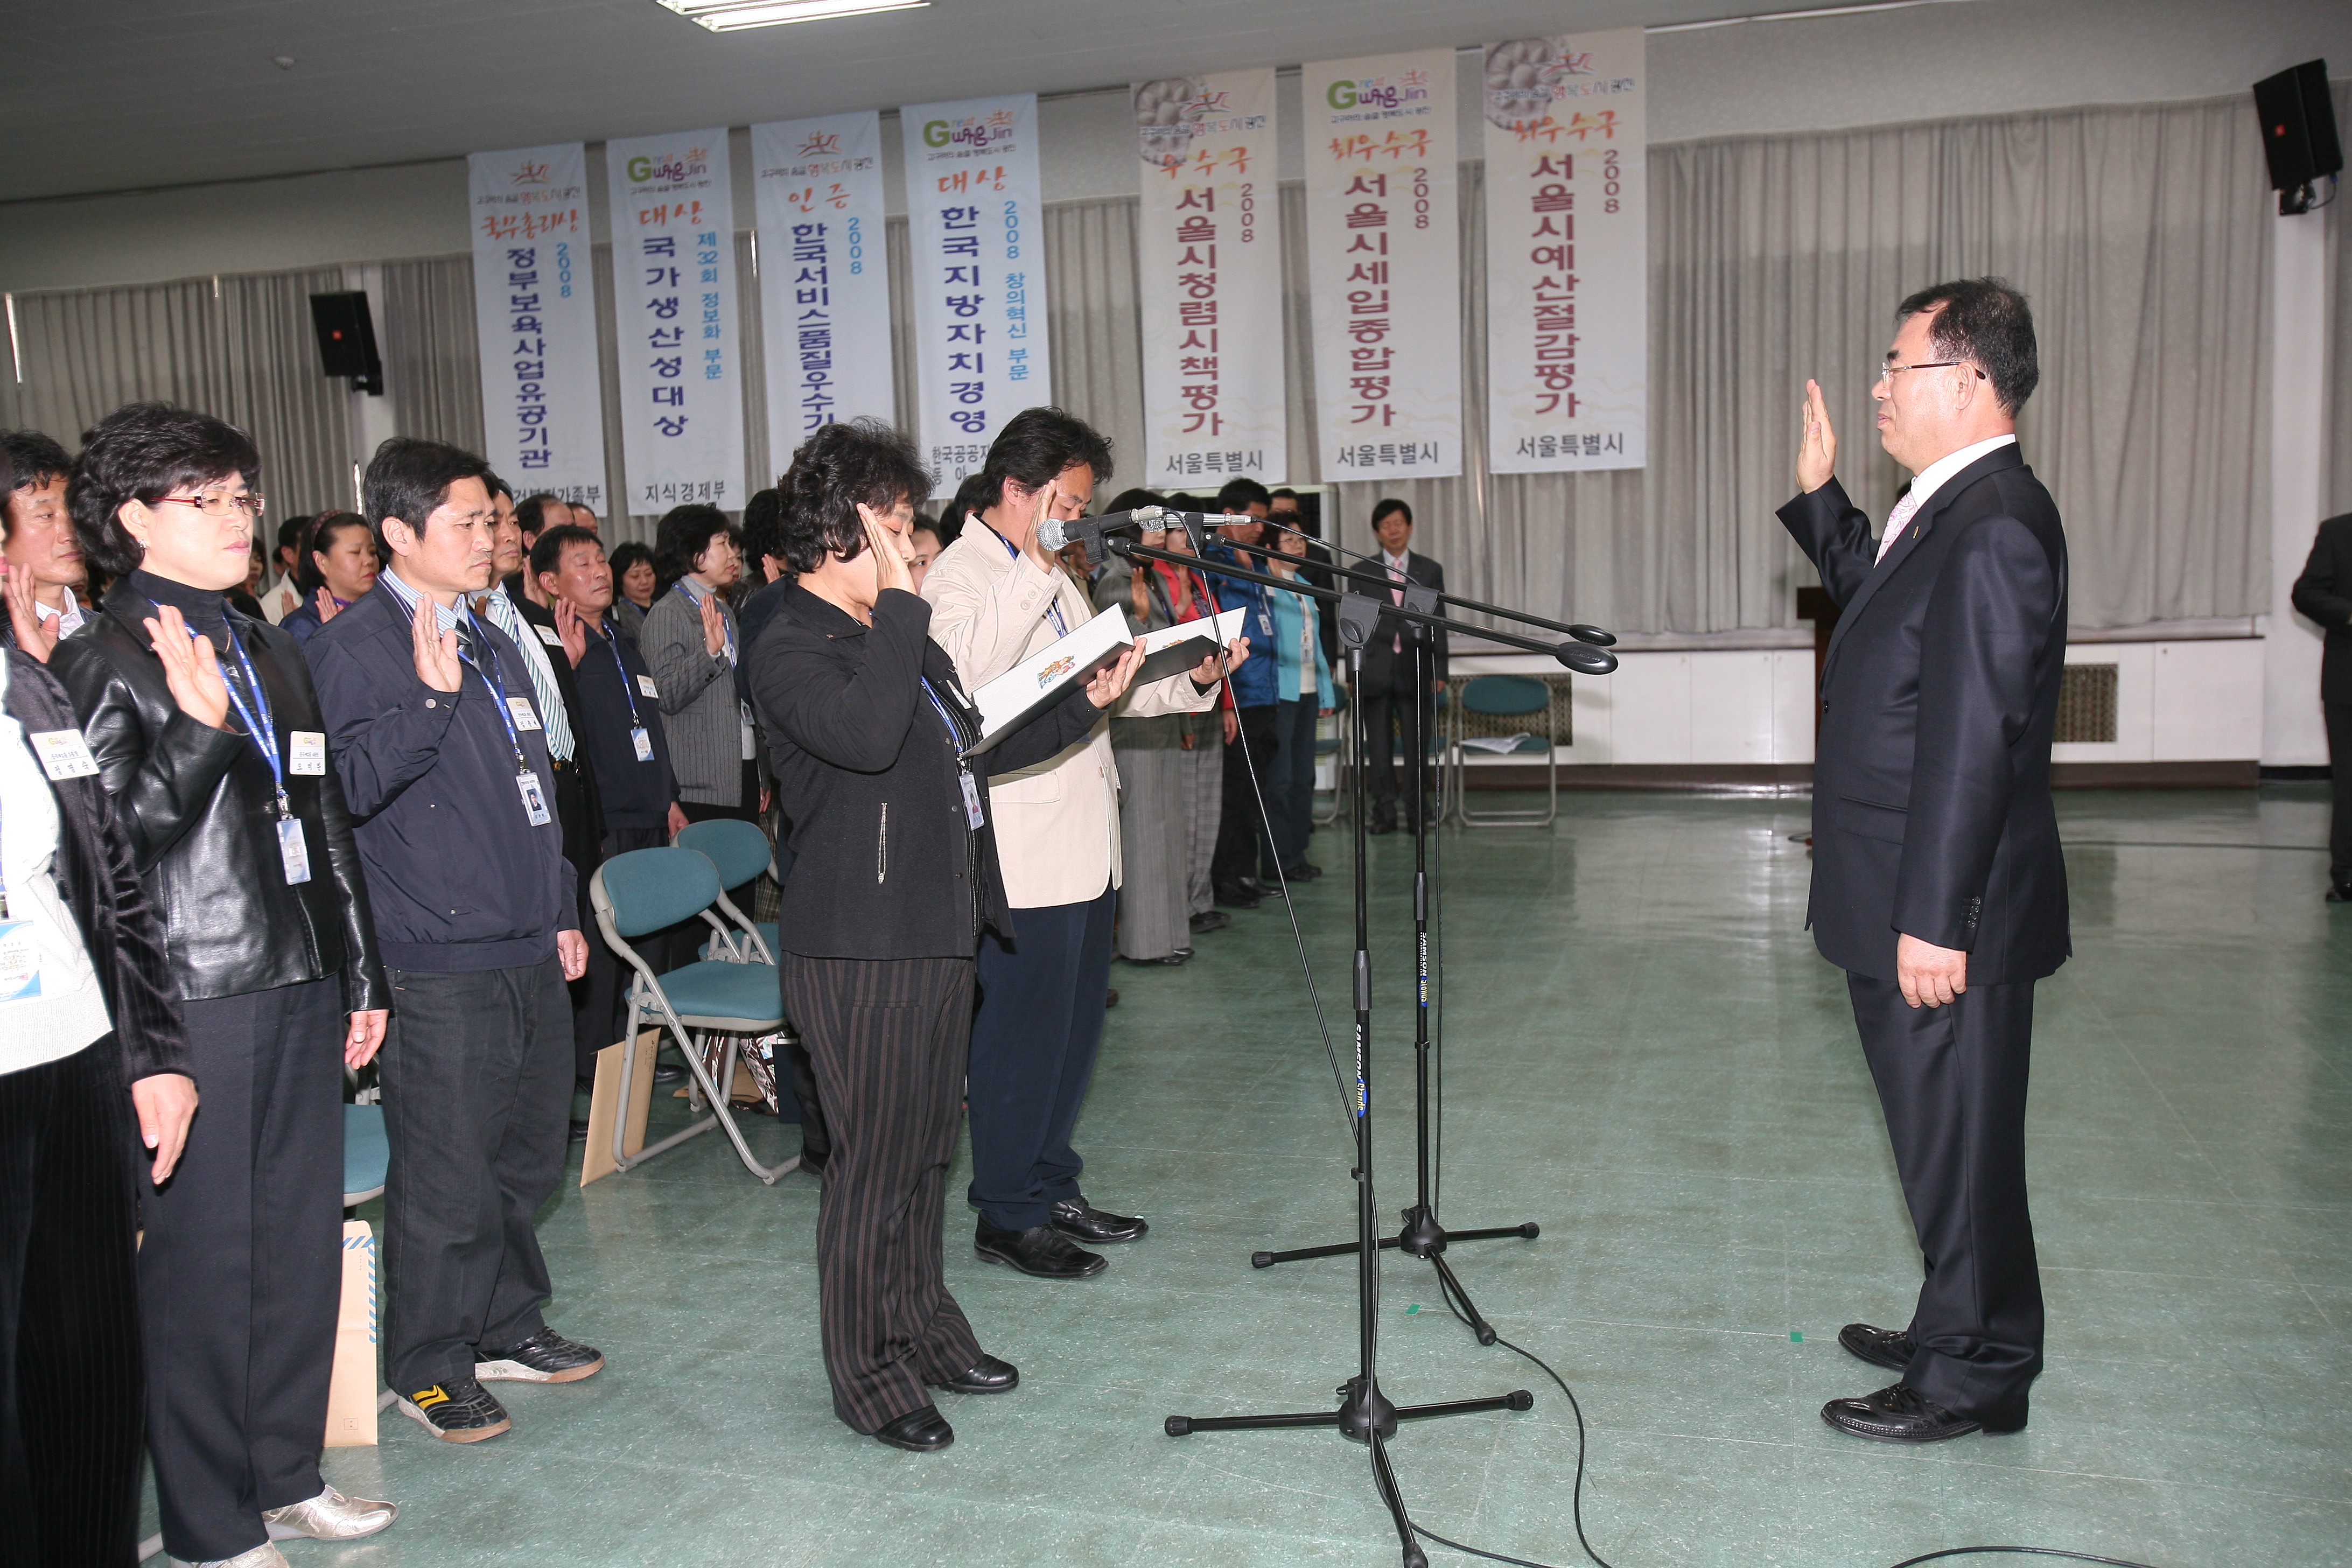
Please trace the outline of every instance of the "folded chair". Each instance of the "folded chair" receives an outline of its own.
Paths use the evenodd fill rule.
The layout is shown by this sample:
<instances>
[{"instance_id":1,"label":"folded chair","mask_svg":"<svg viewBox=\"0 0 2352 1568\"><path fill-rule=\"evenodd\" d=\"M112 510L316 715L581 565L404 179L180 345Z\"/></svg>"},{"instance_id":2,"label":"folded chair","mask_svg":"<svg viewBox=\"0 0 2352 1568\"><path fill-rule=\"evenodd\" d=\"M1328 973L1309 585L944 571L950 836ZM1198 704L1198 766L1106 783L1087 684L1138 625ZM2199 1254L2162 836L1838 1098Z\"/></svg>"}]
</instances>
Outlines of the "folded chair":
<instances>
[{"instance_id":1,"label":"folded chair","mask_svg":"<svg viewBox=\"0 0 2352 1568\"><path fill-rule=\"evenodd\" d=\"M591 879L592 906L604 939L634 972L622 1044L622 1084L633 1085L639 1029L646 1022L667 1030L678 1045L709 1115L630 1156L622 1152L628 1117L616 1114L613 1131L614 1164L623 1172L716 1125L725 1131L747 1169L769 1184L798 1166L798 1154L772 1167L762 1166L751 1152L730 1110L727 1088L732 1084L740 1037L771 1034L782 1027L780 974L772 963L747 962L736 954L736 936L711 910L724 901L719 872L709 858L694 849L671 847L626 852L604 862ZM724 944L728 955L701 959L657 975L628 941L699 917L714 931L713 952ZM703 1040L713 1034L727 1037L716 1078L704 1062Z\"/></svg>"},{"instance_id":2,"label":"folded chair","mask_svg":"<svg viewBox=\"0 0 2352 1568\"><path fill-rule=\"evenodd\" d=\"M703 950L706 957L776 964L778 922L751 921L730 899L724 889L738 888L764 873L773 874L773 849L765 833L759 826L740 819L716 818L687 826L674 839L675 846L705 855L717 869L721 888L716 905L735 929Z\"/></svg>"}]
</instances>

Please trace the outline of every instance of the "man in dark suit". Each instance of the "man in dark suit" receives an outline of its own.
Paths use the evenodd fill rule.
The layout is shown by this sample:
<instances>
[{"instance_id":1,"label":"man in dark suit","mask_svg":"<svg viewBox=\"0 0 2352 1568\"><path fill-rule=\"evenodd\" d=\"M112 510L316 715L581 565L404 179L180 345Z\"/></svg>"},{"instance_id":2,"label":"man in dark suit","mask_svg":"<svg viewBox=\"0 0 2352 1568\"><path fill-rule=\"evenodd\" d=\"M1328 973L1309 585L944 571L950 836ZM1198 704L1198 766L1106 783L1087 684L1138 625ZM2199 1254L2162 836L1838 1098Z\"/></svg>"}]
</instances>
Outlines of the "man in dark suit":
<instances>
[{"instance_id":1,"label":"man in dark suit","mask_svg":"<svg viewBox=\"0 0 2352 1568\"><path fill-rule=\"evenodd\" d=\"M2333 783L2333 812L2327 902L2352 903L2352 512L2323 521L2304 571L2291 590L2294 606L2326 629L2321 685Z\"/></svg>"},{"instance_id":2,"label":"man in dark suit","mask_svg":"<svg viewBox=\"0 0 2352 1568\"><path fill-rule=\"evenodd\" d=\"M1367 779L1371 808L1370 832L1381 835L1397 829L1399 796L1404 796L1403 826L1412 831L1425 805L1411 788L1412 760L1425 745L1433 693L1444 689L1449 658L1446 634L1384 613L1363 649L1360 689L1351 695L1363 705L1370 747ZM1371 525L1381 547L1381 561L1398 585L1388 594L1391 605L1402 605L1406 582L1444 591L1443 565L1408 548L1414 523L1411 508L1402 499L1381 500L1373 509ZM1396 768L1390 762L1392 731L1402 743ZM1356 584L1349 591L1376 595L1378 591Z\"/></svg>"},{"instance_id":3,"label":"man in dark suit","mask_svg":"<svg viewBox=\"0 0 2352 1568\"><path fill-rule=\"evenodd\" d=\"M2042 1352L2043 1311L2025 1186L2023 1142L2033 984L2070 955L2065 879L2048 775L2065 648L2068 559L2057 509L2016 450L2015 415L2039 380L2034 332L2025 300L1996 279L1942 284L1905 300L1874 395L1882 446L1915 477L1879 542L1832 477L1836 444L1819 386L1808 382L1797 497L1779 513L1843 611L1824 663L1814 791L1814 865L1809 921L1822 955L1845 970L1863 1045L1876 1085L1927 1274L1907 1328L1847 1324L1841 1345L1900 1380L1867 1396L1830 1402L1823 1419L1851 1435L1909 1443L2022 1428Z\"/></svg>"}]
</instances>

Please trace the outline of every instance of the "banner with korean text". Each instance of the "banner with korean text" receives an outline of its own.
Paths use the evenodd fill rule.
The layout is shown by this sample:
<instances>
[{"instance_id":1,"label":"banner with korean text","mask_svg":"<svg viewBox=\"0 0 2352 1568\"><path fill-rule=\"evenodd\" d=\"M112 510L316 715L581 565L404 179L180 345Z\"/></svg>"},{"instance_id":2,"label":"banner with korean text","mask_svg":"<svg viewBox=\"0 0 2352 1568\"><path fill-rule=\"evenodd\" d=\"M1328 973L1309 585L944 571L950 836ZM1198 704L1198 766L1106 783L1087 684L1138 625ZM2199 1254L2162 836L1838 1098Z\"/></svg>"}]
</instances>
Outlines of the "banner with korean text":
<instances>
[{"instance_id":1,"label":"banner with korean text","mask_svg":"<svg viewBox=\"0 0 2352 1568\"><path fill-rule=\"evenodd\" d=\"M689 500L738 510L747 500L728 131L719 128L607 142L616 337L629 513L655 515Z\"/></svg>"},{"instance_id":2,"label":"banner with korean text","mask_svg":"<svg viewBox=\"0 0 2352 1568\"><path fill-rule=\"evenodd\" d=\"M1307 65L1302 68L1308 258L1321 475L1325 481L1454 476L1462 472L1460 279L1454 69L1451 48Z\"/></svg>"},{"instance_id":3,"label":"banner with korean text","mask_svg":"<svg viewBox=\"0 0 2352 1568\"><path fill-rule=\"evenodd\" d=\"M902 108L908 203L920 450L944 496L983 466L989 444L1006 421L1024 408L1052 403L1035 94L1024 94Z\"/></svg>"},{"instance_id":4,"label":"banner with korean text","mask_svg":"<svg viewBox=\"0 0 2352 1568\"><path fill-rule=\"evenodd\" d=\"M1644 35L1637 28L1498 43L1486 49L1484 88L1487 268L1489 467L1497 473L1640 468L1646 463L1647 342Z\"/></svg>"},{"instance_id":5,"label":"banner with korean text","mask_svg":"<svg viewBox=\"0 0 2352 1568\"><path fill-rule=\"evenodd\" d=\"M486 458L522 496L543 490L604 510L606 485L584 148L576 142L469 156L469 204Z\"/></svg>"},{"instance_id":6,"label":"banner with korean text","mask_svg":"<svg viewBox=\"0 0 2352 1568\"><path fill-rule=\"evenodd\" d=\"M879 115L870 110L751 127L771 464L780 474L793 451L824 424L869 415L891 423L895 412Z\"/></svg>"},{"instance_id":7,"label":"banner with korean text","mask_svg":"<svg viewBox=\"0 0 2352 1568\"><path fill-rule=\"evenodd\" d=\"M1286 454L1280 215L1276 179L1275 72L1265 68L1135 83L1130 88L1143 176L1138 233L1147 474L1140 481L1156 489L1247 476L1270 485L1283 482Z\"/></svg>"}]
</instances>

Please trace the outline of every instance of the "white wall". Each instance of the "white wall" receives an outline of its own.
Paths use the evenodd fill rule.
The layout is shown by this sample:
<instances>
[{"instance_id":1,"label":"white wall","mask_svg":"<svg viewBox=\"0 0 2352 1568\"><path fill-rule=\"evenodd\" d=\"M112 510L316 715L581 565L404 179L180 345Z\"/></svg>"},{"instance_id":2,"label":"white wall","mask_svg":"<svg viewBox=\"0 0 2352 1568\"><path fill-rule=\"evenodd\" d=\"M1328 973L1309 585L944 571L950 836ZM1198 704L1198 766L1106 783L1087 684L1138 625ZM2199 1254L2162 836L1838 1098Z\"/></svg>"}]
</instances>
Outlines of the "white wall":
<instances>
[{"instance_id":1,"label":"white wall","mask_svg":"<svg viewBox=\"0 0 2352 1568\"><path fill-rule=\"evenodd\" d=\"M1814 760L1813 650L1806 646L1721 649L1636 650L1622 652L1620 670L1606 678L1576 677L1571 681L1573 745L1554 750L1559 763L1702 765L1808 763ZM2254 761L2262 758L2264 639L2243 637L2076 644L2068 649L2068 663L2117 665L2117 740L2111 743L2057 745L2053 761L2132 763ZM1490 673L1557 674L1559 667L1538 655L1456 657L1450 665L1455 677Z\"/></svg>"},{"instance_id":2,"label":"white wall","mask_svg":"<svg viewBox=\"0 0 2352 1568\"><path fill-rule=\"evenodd\" d=\"M2182 0L1975 0L1895 11L1652 35L1651 138L1659 142L1810 130L2105 102L2144 102L2243 92L2254 79L2315 55L2352 61L2352 7L2335 0L2265 0L2259 5ZM464 160L120 195L0 204L0 290L65 288L456 253L467 248ZM1045 193L1050 201L1134 194L1139 175L1122 89L1051 99L1043 107ZM1301 166L1296 77L1284 80L1284 178L1297 178ZM1465 153L1477 151L1475 55L1461 58ZM738 217L748 226L751 205L748 139L737 132ZM601 143L592 147L590 197L602 233ZM895 126L884 136L894 211L899 203ZM139 171L126 168L119 184L136 185ZM876 82L876 100L887 102L888 82Z\"/></svg>"}]
</instances>

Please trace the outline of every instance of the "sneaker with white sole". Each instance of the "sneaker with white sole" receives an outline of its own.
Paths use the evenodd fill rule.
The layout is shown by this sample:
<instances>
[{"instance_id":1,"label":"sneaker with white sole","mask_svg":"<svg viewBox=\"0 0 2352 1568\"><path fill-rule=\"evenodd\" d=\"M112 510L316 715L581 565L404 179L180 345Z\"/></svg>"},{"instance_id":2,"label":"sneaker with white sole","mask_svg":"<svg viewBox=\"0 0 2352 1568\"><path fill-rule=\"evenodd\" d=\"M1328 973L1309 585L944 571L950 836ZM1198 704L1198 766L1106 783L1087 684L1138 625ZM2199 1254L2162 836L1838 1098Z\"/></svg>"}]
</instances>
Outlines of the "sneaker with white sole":
<instances>
[{"instance_id":1,"label":"sneaker with white sole","mask_svg":"<svg viewBox=\"0 0 2352 1568\"><path fill-rule=\"evenodd\" d=\"M575 1342L549 1327L510 1347L478 1352L474 1373L478 1380L541 1383L569 1383L585 1379L602 1369L605 1359L595 1349Z\"/></svg>"},{"instance_id":2,"label":"sneaker with white sole","mask_svg":"<svg viewBox=\"0 0 2352 1568\"><path fill-rule=\"evenodd\" d=\"M459 1378L397 1397L397 1407L446 1442L468 1443L488 1439L509 1431L513 1423L502 1405L474 1378Z\"/></svg>"},{"instance_id":3,"label":"sneaker with white sole","mask_svg":"<svg viewBox=\"0 0 2352 1568\"><path fill-rule=\"evenodd\" d=\"M397 1516L398 1507L392 1502L348 1497L331 1486L313 1498L283 1507L263 1510L262 1519L271 1541L302 1538L323 1540L351 1540L371 1535L387 1528Z\"/></svg>"}]
</instances>

